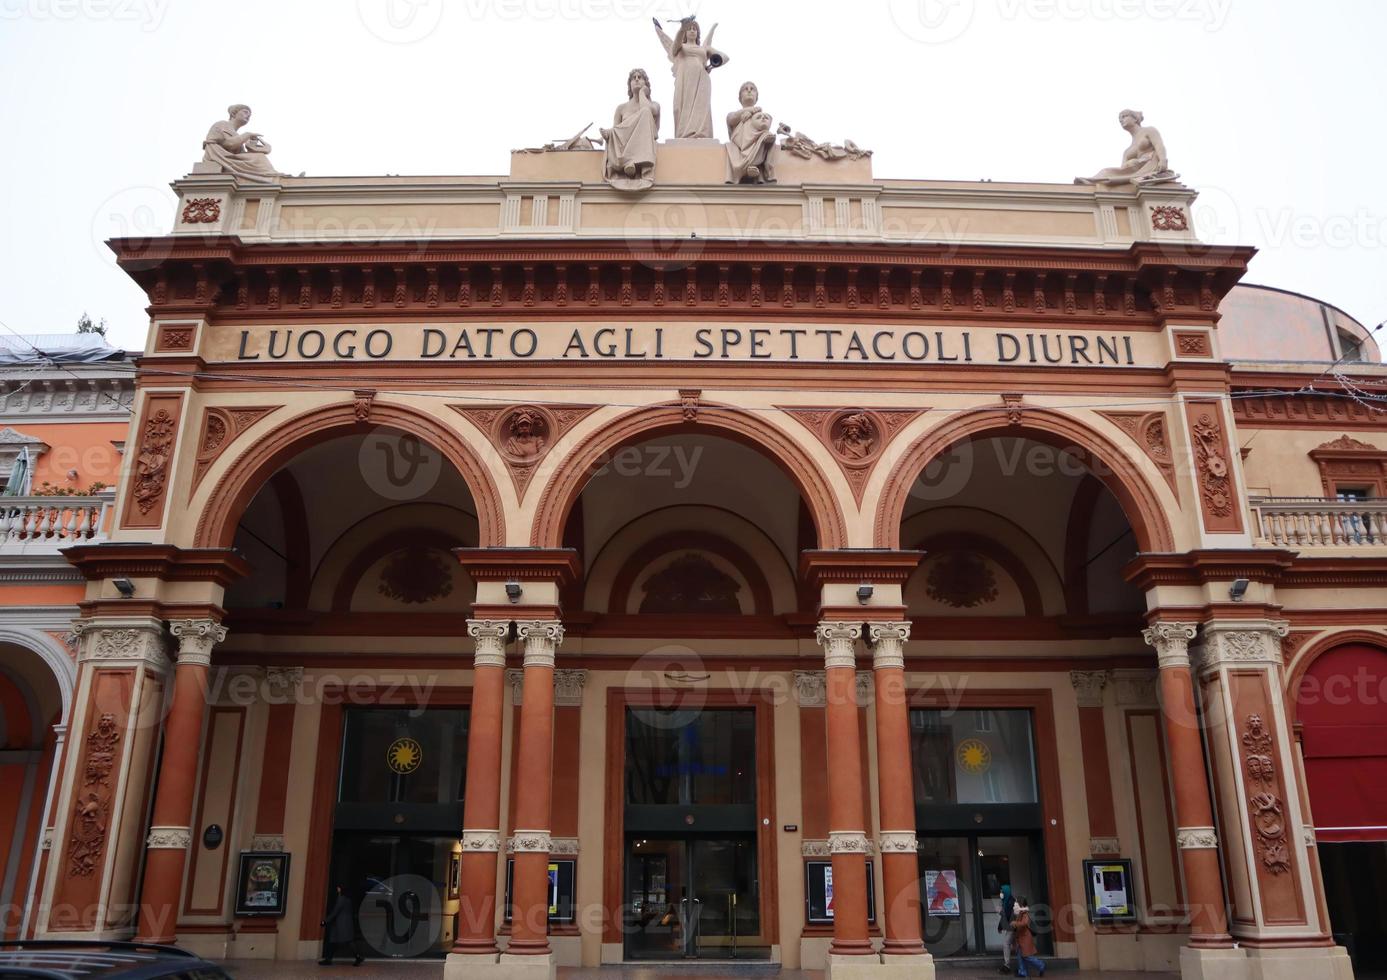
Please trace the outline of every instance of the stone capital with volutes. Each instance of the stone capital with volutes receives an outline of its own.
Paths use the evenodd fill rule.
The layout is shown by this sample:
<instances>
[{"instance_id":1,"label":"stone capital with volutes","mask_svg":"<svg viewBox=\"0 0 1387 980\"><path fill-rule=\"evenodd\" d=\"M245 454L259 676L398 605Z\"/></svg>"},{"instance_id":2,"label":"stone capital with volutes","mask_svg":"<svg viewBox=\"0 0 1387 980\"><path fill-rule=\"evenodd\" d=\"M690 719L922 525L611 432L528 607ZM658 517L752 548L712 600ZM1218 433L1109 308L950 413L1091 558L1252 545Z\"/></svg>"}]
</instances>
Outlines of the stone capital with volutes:
<instances>
[{"instance_id":1,"label":"stone capital with volutes","mask_svg":"<svg viewBox=\"0 0 1387 980\"><path fill-rule=\"evenodd\" d=\"M1079 708L1102 708L1104 703L1104 694L1110 676L1108 671L1094 671L1072 670L1070 674L1071 684L1075 691Z\"/></svg>"},{"instance_id":2,"label":"stone capital with volutes","mask_svg":"<svg viewBox=\"0 0 1387 980\"><path fill-rule=\"evenodd\" d=\"M560 622L547 620L517 621L517 634L523 643L524 657L523 662L525 667L554 667L556 649L562 642L564 635L564 628Z\"/></svg>"},{"instance_id":3,"label":"stone capital with volutes","mask_svg":"<svg viewBox=\"0 0 1387 980\"><path fill-rule=\"evenodd\" d=\"M584 669L561 669L555 671L554 678L555 697L554 702L557 707L580 707L583 699L583 690L588 677L588 671Z\"/></svg>"},{"instance_id":4,"label":"stone capital with volutes","mask_svg":"<svg viewBox=\"0 0 1387 980\"><path fill-rule=\"evenodd\" d=\"M855 669L856 665L855 643L861 638L863 629L861 623L833 622L821 622L816 628L815 633L816 639L823 648L825 655L825 669L843 667Z\"/></svg>"},{"instance_id":5,"label":"stone capital with volutes","mask_svg":"<svg viewBox=\"0 0 1387 980\"><path fill-rule=\"evenodd\" d=\"M504 668L506 659L505 648L510 629L509 621L483 620L467 620L467 632L474 642L474 668L485 667L497 667Z\"/></svg>"},{"instance_id":6,"label":"stone capital with volutes","mask_svg":"<svg viewBox=\"0 0 1387 980\"><path fill-rule=\"evenodd\" d=\"M1198 632L1198 624L1189 622L1158 622L1142 630L1143 641L1156 650L1158 658L1158 666L1162 669L1190 666L1189 645Z\"/></svg>"},{"instance_id":7,"label":"stone capital with volutes","mask_svg":"<svg viewBox=\"0 0 1387 980\"><path fill-rule=\"evenodd\" d=\"M212 649L227 637L227 628L213 619L187 619L172 621L169 626L170 632L178 642L177 661L179 665L189 664L204 666L210 665Z\"/></svg>"},{"instance_id":8,"label":"stone capital with volutes","mask_svg":"<svg viewBox=\"0 0 1387 980\"><path fill-rule=\"evenodd\" d=\"M801 708L823 708L826 703L826 683L824 671L812 671L796 670L794 674L794 692L797 703Z\"/></svg>"},{"instance_id":9,"label":"stone capital with volutes","mask_svg":"<svg viewBox=\"0 0 1387 980\"><path fill-rule=\"evenodd\" d=\"M904 668L904 646L910 635L911 625L908 621L900 622L867 622L868 641L871 647L874 669Z\"/></svg>"}]
</instances>

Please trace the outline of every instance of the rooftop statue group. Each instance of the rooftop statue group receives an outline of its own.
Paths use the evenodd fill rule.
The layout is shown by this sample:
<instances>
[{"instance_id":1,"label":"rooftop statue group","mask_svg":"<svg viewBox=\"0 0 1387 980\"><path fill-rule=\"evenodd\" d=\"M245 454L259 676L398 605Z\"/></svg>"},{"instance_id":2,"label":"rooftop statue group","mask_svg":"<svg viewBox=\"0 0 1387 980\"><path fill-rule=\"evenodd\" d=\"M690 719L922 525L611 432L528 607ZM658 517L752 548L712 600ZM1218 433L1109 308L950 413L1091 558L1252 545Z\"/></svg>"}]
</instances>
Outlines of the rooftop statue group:
<instances>
[{"instance_id":1,"label":"rooftop statue group","mask_svg":"<svg viewBox=\"0 0 1387 980\"><path fill-rule=\"evenodd\" d=\"M662 108L652 97L650 76L638 67L627 74L627 100L616 108L611 126L601 129L601 141L587 136L588 126L571 138L521 152L558 152L601 149L604 153L603 180L619 190L637 192L653 187ZM728 184L774 184L776 152L804 159L858 160L872 155L847 139L841 145L817 142L781 123L778 127L770 114L760 107L758 86L748 80L739 89L739 106L725 117L729 141L725 145ZM711 27L705 43L698 21L689 16L679 21L673 37L654 19L655 30L670 63L674 81L674 127L676 140L713 140L711 71L729 63L729 56L711 44L718 25ZM239 104L228 107L228 119L213 123L203 144L204 156L198 172L222 172L253 182L273 182L283 176L269 161L270 145L260 133L242 131L252 117L250 107ZM1090 177L1076 178L1074 183L1104 187L1145 186L1177 182L1180 176L1170 169L1165 144L1156 128L1144 125L1143 113L1125 108L1117 119L1132 138L1118 166L1105 168Z\"/></svg>"}]
</instances>

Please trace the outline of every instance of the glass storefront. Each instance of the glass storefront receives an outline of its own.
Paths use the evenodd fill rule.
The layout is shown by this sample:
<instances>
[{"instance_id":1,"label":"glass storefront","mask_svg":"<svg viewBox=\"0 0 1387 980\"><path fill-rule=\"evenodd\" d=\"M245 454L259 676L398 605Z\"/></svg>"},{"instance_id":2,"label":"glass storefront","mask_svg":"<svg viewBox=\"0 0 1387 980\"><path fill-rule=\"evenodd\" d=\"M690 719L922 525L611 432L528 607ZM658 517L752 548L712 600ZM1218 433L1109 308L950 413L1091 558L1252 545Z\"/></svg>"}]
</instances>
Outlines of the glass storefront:
<instances>
[{"instance_id":1,"label":"glass storefront","mask_svg":"<svg viewBox=\"0 0 1387 980\"><path fill-rule=\"evenodd\" d=\"M345 710L337 804L335 808L329 895L340 883L355 909L362 950L367 956L402 958L444 955L451 946L458 904L457 881L461 847L457 829L461 828L469 713L467 708L395 709L391 708L354 708Z\"/></svg>"},{"instance_id":2,"label":"glass storefront","mask_svg":"<svg viewBox=\"0 0 1387 980\"><path fill-rule=\"evenodd\" d=\"M763 934L756 829L756 717L754 709L684 711L629 707L626 714L625 769L625 902L623 913L626 957L632 959L735 958L766 959L771 951Z\"/></svg>"},{"instance_id":3,"label":"glass storefront","mask_svg":"<svg viewBox=\"0 0 1387 980\"><path fill-rule=\"evenodd\" d=\"M1029 899L1037 926L1037 939L1043 951L1049 949L1040 799L1037 780L1032 718L1029 709L912 709L910 719L924 939L928 950L936 957L1000 955L1003 935L999 930L1002 885L1011 885L1012 895Z\"/></svg>"}]
</instances>

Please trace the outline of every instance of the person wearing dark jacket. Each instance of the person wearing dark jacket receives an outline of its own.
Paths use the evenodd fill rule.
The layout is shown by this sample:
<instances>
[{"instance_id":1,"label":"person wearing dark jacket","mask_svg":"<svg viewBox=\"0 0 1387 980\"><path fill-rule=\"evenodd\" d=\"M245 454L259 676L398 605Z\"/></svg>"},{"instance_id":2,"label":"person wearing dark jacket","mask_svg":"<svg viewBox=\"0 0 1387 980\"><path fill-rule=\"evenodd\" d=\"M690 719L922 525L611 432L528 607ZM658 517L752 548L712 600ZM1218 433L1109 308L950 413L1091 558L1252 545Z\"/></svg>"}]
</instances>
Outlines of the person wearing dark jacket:
<instances>
[{"instance_id":1,"label":"person wearing dark jacket","mask_svg":"<svg viewBox=\"0 0 1387 980\"><path fill-rule=\"evenodd\" d=\"M1026 898L1017 897L1012 926L1015 938L1015 945L1018 970L1017 977L1028 977L1028 968L1035 971L1036 976L1043 977L1046 969L1044 962L1039 958L1029 915L1029 910Z\"/></svg>"},{"instance_id":2,"label":"person wearing dark jacket","mask_svg":"<svg viewBox=\"0 0 1387 980\"><path fill-rule=\"evenodd\" d=\"M350 900L345 893L343 886L338 884L330 908L321 924L325 929L323 958L319 961L319 965L331 965L335 949L340 945L347 945L354 956L354 966L360 966L364 958L357 943L356 935L355 918Z\"/></svg>"},{"instance_id":3,"label":"person wearing dark jacket","mask_svg":"<svg viewBox=\"0 0 1387 980\"><path fill-rule=\"evenodd\" d=\"M1002 884L1001 889L1001 898L999 908L999 917L997 925L997 931L1002 934L1002 949L1003 963L1000 969L1001 973L1010 975L1012 971L1011 964L1011 959L1014 948L1015 940L1011 925L1014 916L1015 902L1010 884Z\"/></svg>"}]
</instances>

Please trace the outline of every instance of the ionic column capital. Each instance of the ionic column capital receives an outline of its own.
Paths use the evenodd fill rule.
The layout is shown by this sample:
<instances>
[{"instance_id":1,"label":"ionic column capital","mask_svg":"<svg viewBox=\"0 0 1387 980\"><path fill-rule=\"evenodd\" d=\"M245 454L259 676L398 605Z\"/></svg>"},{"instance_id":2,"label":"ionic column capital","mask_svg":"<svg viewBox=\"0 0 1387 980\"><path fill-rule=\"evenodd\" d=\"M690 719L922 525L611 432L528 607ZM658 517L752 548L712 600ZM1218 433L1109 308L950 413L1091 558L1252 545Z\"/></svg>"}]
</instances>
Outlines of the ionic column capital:
<instances>
[{"instance_id":1,"label":"ionic column capital","mask_svg":"<svg viewBox=\"0 0 1387 980\"><path fill-rule=\"evenodd\" d=\"M871 622L867 624L868 638L872 649L874 669L904 668L904 644L909 639L911 627L910 622Z\"/></svg>"},{"instance_id":2,"label":"ionic column capital","mask_svg":"<svg viewBox=\"0 0 1387 980\"><path fill-rule=\"evenodd\" d=\"M1188 667L1190 663L1188 651L1190 641L1196 636L1199 624L1187 622L1158 622L1142 630L1142 637L1145 642L1156 649L1158 657L1158 665L1161 669L1177 667Z\"/></svg>"},{"instance_id":3,"label":"ionic column capital","mask_svg":"<svg viewBox=\"0 0 1387 980\"><path fill-rule=\"evenodd\" d=\"M564 629L560 621L536 620L534 621L517 621L517 632L524 645L524 667L554 667L556 649L562 642L564 635Z\"/></svg>"},{"instance_id":4,"label":"ionic column capital","mask_svg":"<svg viewBox=\"0 0 1387 980\"><path fill-rule=\"evenodd\" d=\"M227 628L213 619L186 619L171 622L169 628L172 635L177 639L179 646L177 661L179 665L188 664L206 666L210 665L212 648L218 643L224 641L227 635Z\"/></svg>"},{"instance_id":5,"label":"ionic column capital","mask_svg":"<svg viewBox=\"0 0 1387 980\"><path fill-rule=\"evenodd\" d=\"M855 642L862 637L862 625L858 623L836 622L820 622L816 628L815 633L816 639L825 650L825 669L844 667L855 669L856 665Z\"/></svg>"},{"instance_id":6,"label":"ionic column capital","mask_svg":"<svg viewBox=\"0 0 1387 980\"><path fill-rule=\"evenodd\" d=\"M467 620L467 632L474 642L474 667L505 667L505 645L510 629L509 621L483 620Z\"/></svg>"}]
</instances>

